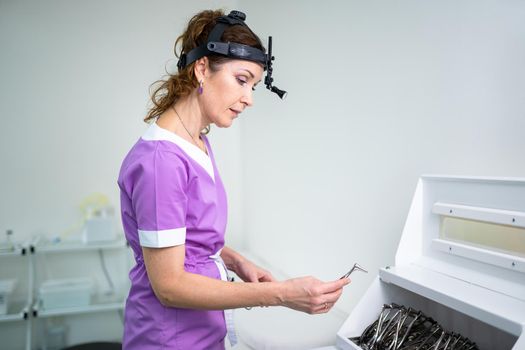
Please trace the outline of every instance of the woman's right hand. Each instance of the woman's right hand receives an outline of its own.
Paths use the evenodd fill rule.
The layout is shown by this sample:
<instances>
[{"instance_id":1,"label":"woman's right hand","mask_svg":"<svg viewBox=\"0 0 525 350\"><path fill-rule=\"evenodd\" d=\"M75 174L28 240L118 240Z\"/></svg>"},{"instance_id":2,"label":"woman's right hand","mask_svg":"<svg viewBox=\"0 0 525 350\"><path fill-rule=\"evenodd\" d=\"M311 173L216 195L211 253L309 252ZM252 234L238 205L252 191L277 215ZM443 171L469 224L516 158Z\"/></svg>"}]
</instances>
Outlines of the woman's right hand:
<instances>
[{"instance_id":1,"label":"woman's right hand","mask_svg":"<svg viewBox=\"0 0 525 350\"><path fill-rule=\"evenodd\" d=\"M345 278L329 282L323 282L313 277L312 276L296 278L287 280L283 282L284 290L283 299L280 305L296 310L311 314L319 314L328 312L338 300L342 293L343 287L350 283L350 279Z\"/></svg>"}]
</instances>

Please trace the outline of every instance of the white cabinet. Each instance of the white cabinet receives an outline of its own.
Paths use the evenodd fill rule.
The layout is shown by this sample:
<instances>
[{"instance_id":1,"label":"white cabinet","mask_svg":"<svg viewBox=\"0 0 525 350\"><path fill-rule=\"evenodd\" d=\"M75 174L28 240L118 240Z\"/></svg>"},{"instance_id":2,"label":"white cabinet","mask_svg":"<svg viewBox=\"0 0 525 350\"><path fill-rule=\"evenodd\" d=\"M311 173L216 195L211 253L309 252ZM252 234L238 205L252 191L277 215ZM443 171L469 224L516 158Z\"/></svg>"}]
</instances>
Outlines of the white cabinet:
<instances>
[{"instance_id":1,"label":"white cabinet","mask_svg":"<svg viewBox=\"0 0 525 350\"><path fill-rule=\"evenodd\" d=\"M412 326L403 328L403 322L411 319L398 312L380 315L383 305L397 304L420 312L436 321L427 323L440 326L433 328L434 334L441 334L435 341L420 330L418 335L425 334L425 346L439 347L460 334L476 343L478 349L525 350L525 178L492 178L425 175L419 180L396 254L395 266L382 268L374 281L337 333L336 346L342 350L356 350L366 348L405 346L414 347L403 342ZM355 342L369 325L381 318L373 328L376 335L366 346L361 347ZM389 343L382 337L388 333ZM393 322L394 315L401 316Z\"/></svg>"}]
</instances>

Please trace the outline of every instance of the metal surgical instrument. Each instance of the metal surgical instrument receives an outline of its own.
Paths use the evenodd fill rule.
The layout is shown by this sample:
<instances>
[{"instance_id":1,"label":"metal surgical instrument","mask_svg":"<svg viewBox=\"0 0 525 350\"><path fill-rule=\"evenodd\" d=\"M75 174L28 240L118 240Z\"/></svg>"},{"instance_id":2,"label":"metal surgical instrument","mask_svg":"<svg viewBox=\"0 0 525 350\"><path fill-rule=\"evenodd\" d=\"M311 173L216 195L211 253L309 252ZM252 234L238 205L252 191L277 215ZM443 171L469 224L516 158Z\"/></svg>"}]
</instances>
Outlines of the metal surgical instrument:
<instances>
[{"instance_id":1,"label":"metal surgical instrument","mask_svg":"<svg viewBox=\"0 0 525 350\"><path fill-rule=\"evenodd\" d=\"M361 266L359 264L355 263L351 269L344 275L339 279L341 279L349 277L355 270L360 271L367 273L369 272Z\"/></svg>"},{"instance_id":2,"label":"metal surgical instrument","mask_svg":"<svg viewBox=\"0 0 525 350\"><path fill-rule=\"evenodd\" d=\"M349 339L364 350L466 350L479 349L476 344L459 334L448 332L444 329L433 319L424 315L421 311L417 311L411 308L392 303L390 304L384 304L378 319L369 325L360 336L349 338Z\"/></svg>"}]
</instances>

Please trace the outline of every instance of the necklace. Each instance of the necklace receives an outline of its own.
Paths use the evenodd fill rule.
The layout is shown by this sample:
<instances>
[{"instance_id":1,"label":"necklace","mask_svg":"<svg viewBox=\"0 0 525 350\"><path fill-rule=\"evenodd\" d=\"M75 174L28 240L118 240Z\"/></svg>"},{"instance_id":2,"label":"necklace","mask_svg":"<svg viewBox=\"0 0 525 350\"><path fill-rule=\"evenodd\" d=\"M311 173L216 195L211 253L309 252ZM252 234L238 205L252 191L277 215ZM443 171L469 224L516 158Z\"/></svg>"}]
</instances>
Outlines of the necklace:
<instances>
[{"instance_id":1,"label":"necklace","mask_svg":"<svg viewBox=\"0 0 525 350\"><path fill-rule=\"evenodd\" d=\"M204 151L202 147L198 144L196 140L190 132L186 127L182 120L182 119L178 113L173 105L172 104L172 108L177 116L181 124L188 134L189 135L193 142L198 148L206 153L206 151Z\"/></svg>"}]
</instances>

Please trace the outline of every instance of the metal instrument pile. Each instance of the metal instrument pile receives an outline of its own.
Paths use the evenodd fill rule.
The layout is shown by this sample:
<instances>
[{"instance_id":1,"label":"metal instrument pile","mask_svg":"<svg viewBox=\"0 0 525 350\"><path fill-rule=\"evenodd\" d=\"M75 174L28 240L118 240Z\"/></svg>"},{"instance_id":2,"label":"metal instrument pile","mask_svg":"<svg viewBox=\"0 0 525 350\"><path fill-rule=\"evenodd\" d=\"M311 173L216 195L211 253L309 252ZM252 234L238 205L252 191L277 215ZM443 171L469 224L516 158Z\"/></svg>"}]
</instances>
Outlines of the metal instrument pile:
<instances>
[{"instance_id":1,"label":"metal instrument pile","mask_svg":"<svg viewBox=\"0 0 525 350\"><path fill-rule=\"evenodd\" d=\"M426 316L419 311L392 303L388 305L384 305L378 319L367 327L360 337L348 338L365 350L479 350L476 344L464 337L458 334L444 330L438 323L431 318Z\"/></svg>"}]
</instances>

